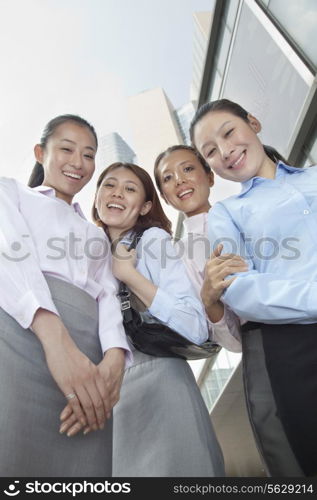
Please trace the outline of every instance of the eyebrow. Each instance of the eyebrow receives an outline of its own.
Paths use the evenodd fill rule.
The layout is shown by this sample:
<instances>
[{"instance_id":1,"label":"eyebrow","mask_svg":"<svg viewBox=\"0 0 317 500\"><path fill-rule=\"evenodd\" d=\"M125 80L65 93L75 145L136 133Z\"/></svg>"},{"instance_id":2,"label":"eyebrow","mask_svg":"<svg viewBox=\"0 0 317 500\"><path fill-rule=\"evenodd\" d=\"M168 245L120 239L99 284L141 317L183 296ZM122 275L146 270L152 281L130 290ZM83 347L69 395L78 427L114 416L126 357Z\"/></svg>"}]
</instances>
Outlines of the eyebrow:
<instances>
[{"instance_id":1,"label":"eyebrow","mask_svg":"<svg viewBox=\"0 0 317 500\"><path fill-rule=\"evenodd\" d=\"M66 142L76 145L76 142L69 139L63 138L65 139L61 139L61 142ZM89 149L95 152L96 150L96 149L90 146L85 146L85 149Z\"/></svg>"},{"instance_id":2,"label":"eyebrow","mask_svg":"<svg viewBox=\"0 0 317 500\"><path fill-rule=\"evenodd\" d=\"M222 124L216 132L217 135L225 125L226 126L229 123L231 123L231 120L228 120ZM211 144L212 143L213 143L212 139L211 141L208 141L201 146L202 149L207 146Z\"/></svg>"},{"instance_id":3,"label":"eyebrow","mask_svg":"<svg viewBox=\"0 0 317 500\"><path fill-rule=\"evenodd\" d=\"M189 160L185 160L181 162L177 165L181 166L185 165L189 163L191 163L191 161ZM164 166L161 170L161 172L162 174L170 171L170 167L167 166L167 167L164 168Z\"/></svg>"},{"instance_id":4,"label":"eyebrow","mask_svg":"<svg viewBox=\"0 0 317 500\"><path fill-rule=\"evenodd\" d=\"M105 181L108 180L113 180L117 181L118 179L115 177L108 177L104 179ZM135 182L131 180L127 180L123 182L130 183L131 183L137 186L139 185Z\"/></svg>"}]
</instances>

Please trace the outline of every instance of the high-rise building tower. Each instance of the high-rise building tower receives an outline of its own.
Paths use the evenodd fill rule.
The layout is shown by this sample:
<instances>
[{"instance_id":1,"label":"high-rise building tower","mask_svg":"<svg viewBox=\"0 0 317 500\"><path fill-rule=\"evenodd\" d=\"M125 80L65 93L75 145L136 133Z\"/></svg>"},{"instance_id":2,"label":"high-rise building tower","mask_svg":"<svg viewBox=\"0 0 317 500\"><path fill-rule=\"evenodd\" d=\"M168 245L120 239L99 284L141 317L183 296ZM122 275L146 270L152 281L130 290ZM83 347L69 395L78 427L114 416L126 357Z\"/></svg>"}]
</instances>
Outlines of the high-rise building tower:
<instances>
[{"instance_id":1,"label":"high-rise building tower","mask_svg":"<svg viewBox=\"0 0 317 500\"><path fill-rule=\"evenodd\" d=\"M97 167L98 170L103 169L108 165L115 162L128 162L133 163L135 160L135 153L131 148L117 132L113 132L103 136L99 139L99 143L98 152L96 159Z\"/></svg>"},{"instance_id":2,"label":"high-rise building tower","mask_svg":"<svg viewBox=\"0 0 317 500\"><path fill-rule=\"evenodd\" d=\"M134 147L138 158L139 165L147 170L153 178L153 172L154 162L158 154L170 146L183 143L183 138L175 115L175 111L171 103L162 88L154 88L128 98L128 106L130 121L132 129ZM177 212L162 201L167 215L175 228L177 220Z\"/></svg>"},{"instance_id":3,"label":"high-rise building tower","mask_svg":"<svg viewBox=\"0 0 317 500\"><path fill-rule=\"evenodd\" d=\"M190 99L196 102L198 100L205 62L209 38L213 15L212 12L196 12L193 16L194 23L193 46L193 51L192 62L193 72L190 93Z\"/></svg>"}]
</instances>

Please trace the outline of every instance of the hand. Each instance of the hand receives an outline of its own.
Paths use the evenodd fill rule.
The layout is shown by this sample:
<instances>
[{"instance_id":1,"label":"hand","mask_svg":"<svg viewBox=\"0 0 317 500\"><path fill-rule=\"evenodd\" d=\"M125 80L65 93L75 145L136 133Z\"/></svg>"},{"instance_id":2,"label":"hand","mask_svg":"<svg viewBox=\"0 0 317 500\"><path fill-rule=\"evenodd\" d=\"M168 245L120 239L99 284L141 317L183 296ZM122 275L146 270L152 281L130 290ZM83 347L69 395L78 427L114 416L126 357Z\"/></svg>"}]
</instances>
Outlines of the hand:
<instances>
[{"instance_id":1,"label":"hand","mask_svg":"<svg viewBox=\"0 0 317 500\"><path fill-rule=\"evenodd\" d=\"M240 256L232 254L226 254L220 255L224 245L219 244L211 255L205 266L204 282L201 291L201 297L207 311L212 306L218 302L224 290L229 287L236 277L233 277L229 279L225 279L228 275L239 272L244 272L248 270L247 264L245 262Z\"/></svg>"},{"instance_id":2,"label":"hand","mask_svg":"<svg viewBox=\"0 0 317 500\"><path fill-rule=\"evenodd\" d=\"M32 330L38 337L42 344L45 353L47 364L52 376L60 389L65 396L72 394L76 395L68 402L77 418L83 425L88 425L94 429L102 428L106 417L108 398L108 394L101 375L97 367L76 346L62 322L58 316L46 310L39 309L36 314L32 323Z\"/></svg>"},{"instance_id":3,"label":"hand","mask_svg":"<svg viewBox=\"0 0 317 500\"><path fill-rule=\"evenodd\" d=\"M115 249L112 258L112 271L115 277L119 280L125 282L126 277L128 276L135 267L136 261L136 250L134 249L128 251L127 247L122 244L118 244Z\"/></svg>"},{"instance_id":4,"label":"hand","mask_svg":"<svg viewBox=\"0 0 317 500\"><path fill-rule=\"evenodd\" d=\"M117 348L113 348L108 350L98 367L103 377L109 396L109 405L106 417L111 418L111 410L119 400L120 390L124 373L125 363L125 354L124 350ZM85 435L93 429L89 426L83 426L73 411L72 407L68 404L62 412L60 417L61 421L60 432L63 433L67 432L67 436L75 436L82 428Z\"/></svg>"}]
</instances>

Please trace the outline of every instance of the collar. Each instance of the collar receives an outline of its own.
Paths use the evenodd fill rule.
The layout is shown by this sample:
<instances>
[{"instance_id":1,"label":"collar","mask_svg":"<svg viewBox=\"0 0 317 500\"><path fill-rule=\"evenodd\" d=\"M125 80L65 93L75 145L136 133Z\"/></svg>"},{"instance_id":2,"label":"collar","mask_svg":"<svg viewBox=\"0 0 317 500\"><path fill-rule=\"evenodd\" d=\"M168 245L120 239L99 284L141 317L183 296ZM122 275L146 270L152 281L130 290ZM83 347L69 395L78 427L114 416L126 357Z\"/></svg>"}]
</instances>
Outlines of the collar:
<instances>
[{"instance_id":1,"label":"collar","mask_svg":"<svg viewBox=\"0 0 317 500\"><path fill-rule=\"evenodd\" d=\"M297 172L303 172L305 169L301 167L295 167L287 165L280 161L277 164L275 180L276 179L282 176L285 171L290 173ZM242 196L248 192L254 185L260 182L266 181L268 179L258 176L256 176L242 183L241 184L242 187L241 191L238 195L238 197Z\"/></svg>"},{"instance_id":2,"label":"collar","mask_svg":"<svg viewBox=\"0 0 317 500\"><path fill-rule=\"evenodd\" d=\"M204 235L206 231L207 221L208 217L208 213L206 212L207 213L203 213L195 215L191 217L188 217L184 219L183 224L185 228L187 233L191 233Z\"/></svg>"},{"instance_id":3,"label":"collar","mask_svg":"<svg viewBox=\"0 0 317 500\"><path fill-rule=\"evenodd\" d=\"M31 188L31 189L35 191L45 195L51 198L54 198L59 201L73 208L74 211L81 217L85 220L87 220L78 202L73 203L70 205L65 201L61 199L56 197L56 193L54 189L48 186L42 185Z\"/></svg>"}]
</instances>

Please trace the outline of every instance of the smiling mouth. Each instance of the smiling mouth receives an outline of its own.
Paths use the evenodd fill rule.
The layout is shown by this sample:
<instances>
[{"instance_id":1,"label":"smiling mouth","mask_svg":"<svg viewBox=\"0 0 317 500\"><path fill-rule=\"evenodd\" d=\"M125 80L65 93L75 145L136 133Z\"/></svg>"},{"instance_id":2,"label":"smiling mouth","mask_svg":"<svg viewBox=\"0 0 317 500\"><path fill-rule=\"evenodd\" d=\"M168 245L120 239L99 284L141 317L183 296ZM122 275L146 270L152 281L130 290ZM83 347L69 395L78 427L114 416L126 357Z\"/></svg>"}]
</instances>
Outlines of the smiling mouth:
<instances>
[{"instance_id":1,"label":"smiling mouth","mask_svg":"<svg viewBox=\"0 0 317 500\"><path fill-rule=\"evenodd\" d=\"M118 209L122 211L126 208L125 207L119 204L113 203L109 203L108 205L107 203L107 208L112 209Z\"/></svg>"},{"instance_id":2,"label":"smiling mouth","mask_svg":"<svg viewBox=\"0 0 317 500\"><path fill-rule=\"evenodd\" d=\"M66 176L73 179L80 180L84 177L82 176L81 175L70 172L63 171L62 173Z\"/></svg>"},{"instance_id":3,"label":"smiling mouth","mask_svg":"<svg viewBox=\"0 0 317 500\"><path fill-rule=\"evenodd\" d=\"M178 197L178 198L182 199L187 195L189 195L193 193L195 191L192 189L188 189L182 192L177 195Z\"/></svg>"},{"instance_id":4,"label":"smiling mouth","mask_svg":"<svg viewBox=\"0 0 317 500\"><path fill-rule=\"evenodd\" d=\"M245 157L246 153L246 151L244 150L235 162L227 168L233 169L237 169L241 166L242 162Z\"/></svg>"}]
</instances>

